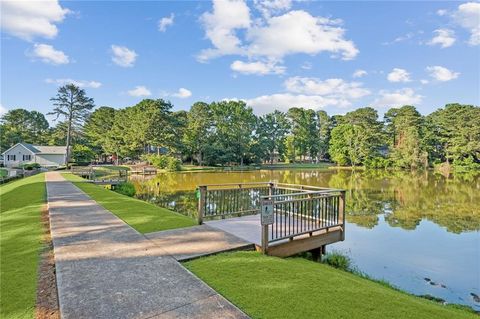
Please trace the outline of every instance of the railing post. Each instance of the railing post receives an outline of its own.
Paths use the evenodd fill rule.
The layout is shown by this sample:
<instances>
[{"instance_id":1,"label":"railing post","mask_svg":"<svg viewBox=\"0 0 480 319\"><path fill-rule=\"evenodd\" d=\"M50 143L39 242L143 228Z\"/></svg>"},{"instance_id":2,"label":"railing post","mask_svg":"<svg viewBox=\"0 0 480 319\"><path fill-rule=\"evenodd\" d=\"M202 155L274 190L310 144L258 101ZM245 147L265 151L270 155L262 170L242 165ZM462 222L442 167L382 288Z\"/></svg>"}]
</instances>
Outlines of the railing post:
<instances>
[{"instance_id":1,"label":"railing post","mask_svg":"<svg viewBox=\"0 0 480 319\"><path fill-rule=\"evenodd\" d=\"M344 241L345 239L345 192L343 189L341 192L340 190L339 205L339 213L338 211L339 216L342 220L342 239L340 240Z\"/></svg>"},{"instance_id":2,"label":"railing post","mask_svg":"<svg viewBox=\"0 0 480 319\"><path fill-rule=\"evenodd\" d=\"M263 254L267 254L268 250L268 225L262 225L261 243L262 252Z\"/></svg>"},{"instance_id":3,"label":"railing post","mask_svg":"<svg viewBox=\"0 0 480 319\"><path fill-rule=\"evenodd\" d=\"M205 213L205 207L206 195L207 187L205 186L199 186L199 195L198 210L198 223L200 226L203 222L203 218Z\"/></svg>"},{"instance_id":4,"label":"railing post","mask_svg":"<svg viewBox=\"0 0 480 319\"><path fill-rule=\"evenodd\" d=\"M274 183L273 182L269 182L269 193L270 199L274 192L273 191L274 187Z\"/></svg>"}]
</instances>

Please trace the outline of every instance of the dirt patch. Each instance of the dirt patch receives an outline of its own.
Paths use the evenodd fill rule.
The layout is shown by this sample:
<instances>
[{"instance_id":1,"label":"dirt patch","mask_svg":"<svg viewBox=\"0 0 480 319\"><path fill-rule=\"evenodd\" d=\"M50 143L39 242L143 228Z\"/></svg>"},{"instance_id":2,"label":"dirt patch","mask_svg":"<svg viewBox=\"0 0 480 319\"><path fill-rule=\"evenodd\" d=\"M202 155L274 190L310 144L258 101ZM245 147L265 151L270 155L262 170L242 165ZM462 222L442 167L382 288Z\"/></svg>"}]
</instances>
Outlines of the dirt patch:
<instances>
[{"instance_id":1,"label":"dirt patch","mask_svg":"<svg viewBox=\"0 0 480 319\"><path fill-rule=\"evenodd\" d=\"M43 236L42 240L44 244L44 247L41 253L41 258L39 267L37 287L36 308L35 315L36 319L59 319L60 317L55 270L55 265L52 241L50 231L50 222L48 208L46 203L42 209L41 220L43 227Z\"/></svg>"}]
</instances>

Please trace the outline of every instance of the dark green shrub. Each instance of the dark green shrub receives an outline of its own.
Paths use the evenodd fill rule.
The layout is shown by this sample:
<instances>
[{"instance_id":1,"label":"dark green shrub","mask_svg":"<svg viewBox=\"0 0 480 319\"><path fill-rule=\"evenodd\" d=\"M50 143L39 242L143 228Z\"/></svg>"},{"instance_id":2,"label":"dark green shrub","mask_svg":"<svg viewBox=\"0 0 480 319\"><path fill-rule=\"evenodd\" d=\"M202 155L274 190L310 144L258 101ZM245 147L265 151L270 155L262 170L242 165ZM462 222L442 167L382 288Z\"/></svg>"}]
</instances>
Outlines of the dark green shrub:
<instances>
[{"instance_id":1,"label":"dark green shrub","mask_svg":"<svg viewBox=\"0 0 480 319\"><path fill-rule=\"evenodd\" d=\"M331 266L335 268L340 269L346 271L350 271L352 265L351 258L341 253L336 251L332 251L332 252L326 254L322 260L322 262Z\"/></svg>"},{"instance_id":2,"label":"dark green shrub","mask_svg":"<svg viewBox=\"0 0 480 319\"><path fill-rule=\"evenodd\" d=\"M41 167L39 163L25 163L27 164L22 164L21 167L22 168L26 170L30 170L39 169Z\"/></svg>"},{"instance_id":3,"label":"dark green shrub","mask_svg":"<svg viewBox=\"0 0 480 319\"><path fill-rule=\"evenodd\" d=\"M121 194L131 197L135 196L136 192L136 190L133 184L129 182L124 182L114 187L114 191Z\"/></svg>"},{"instance_id":4,"label":"dark green shrub","mask_svg":"<svg viewBox=\"0 0 480 319\"><path fill-rule=\"evenodd\" d=\"M162 155L151 154L147 156L145 156L145 157L149 163L150 163L154 166L161 169L166 169L170 171L176 171L181 170L181 161L172 156Z\"/></svg>"}]
</instances>

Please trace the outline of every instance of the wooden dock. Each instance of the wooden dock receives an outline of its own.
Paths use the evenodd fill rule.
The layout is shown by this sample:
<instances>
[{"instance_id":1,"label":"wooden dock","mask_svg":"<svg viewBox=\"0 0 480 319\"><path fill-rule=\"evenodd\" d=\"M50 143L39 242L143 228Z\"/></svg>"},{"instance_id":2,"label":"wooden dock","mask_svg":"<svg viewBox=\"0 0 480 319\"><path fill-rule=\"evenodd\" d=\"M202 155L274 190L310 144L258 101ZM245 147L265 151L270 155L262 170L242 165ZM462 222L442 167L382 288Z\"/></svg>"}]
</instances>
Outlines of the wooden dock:
<instances>
[{"instance_id":1,"label":"wooden dock","mask_svg":"<svg viewBox=\"0 0 480 319\"><path fill-rule=\"evenodd\" d=\"M325 246L345 239L345 190L315 187L303 185L283 184L272 182L262 183L203 185L198 188L199 205L198 214L198 221L227 232L255 244L258 250L270 255L285 257L307 251L311 251L316 254L325 250Z\"/></svg>"},{"instance_id":2,"label":"wooden dock","mask_svg":"<svg viewBox=\"0 0 480 319\"><path fill-rule=\"evenodd\" d=\"M128 181L128 170L119 170L109 169L104 167L90 166L87 167L71 167L71 173L86 179L88 182L93 183L99 185L110 185L113 187L125 182Z\"/></svg>"},{"instance_id":3,"label":"wooden dock","mask_svg":"<svg viewBox=\"0 0 480 319\"><path fill-rule=\"evenodd\" d=\"M132 166L130 172L131 174L142 175L156 175L157 173L157 168L153 166Z\"/></svg>"}]
</instances>

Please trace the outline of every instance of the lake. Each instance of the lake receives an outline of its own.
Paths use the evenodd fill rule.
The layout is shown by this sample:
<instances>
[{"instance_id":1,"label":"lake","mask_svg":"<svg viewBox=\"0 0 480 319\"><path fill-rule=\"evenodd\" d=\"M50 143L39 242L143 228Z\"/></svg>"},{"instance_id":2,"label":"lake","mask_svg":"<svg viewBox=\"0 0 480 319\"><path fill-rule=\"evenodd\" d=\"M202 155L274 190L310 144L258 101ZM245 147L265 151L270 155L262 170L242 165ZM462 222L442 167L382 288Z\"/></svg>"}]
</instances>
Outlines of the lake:
<instances>
[{"instance_id":1,"label":"lake","mask_svg":"<svg viewBox=\"0 0 480 319\"><path fill-rule=\"evenodd\" d=\"M466 304L480 311L480 255L480 176L458 176L449 178L429 172L418 173L402 172L331 170L294 169L290 170L262 170L239 172L186 172L158 174L154 177L137 177L134 181L138 197L164 207L195 217L197 206L195 186L203 184L271 181L346 189L346 241L328 246L327 249L340 251L348 255L359 270L377 279L383 279L403 290L419 295L430 295L441 298L451 303Z\"/></svg>"}]
</instances>

